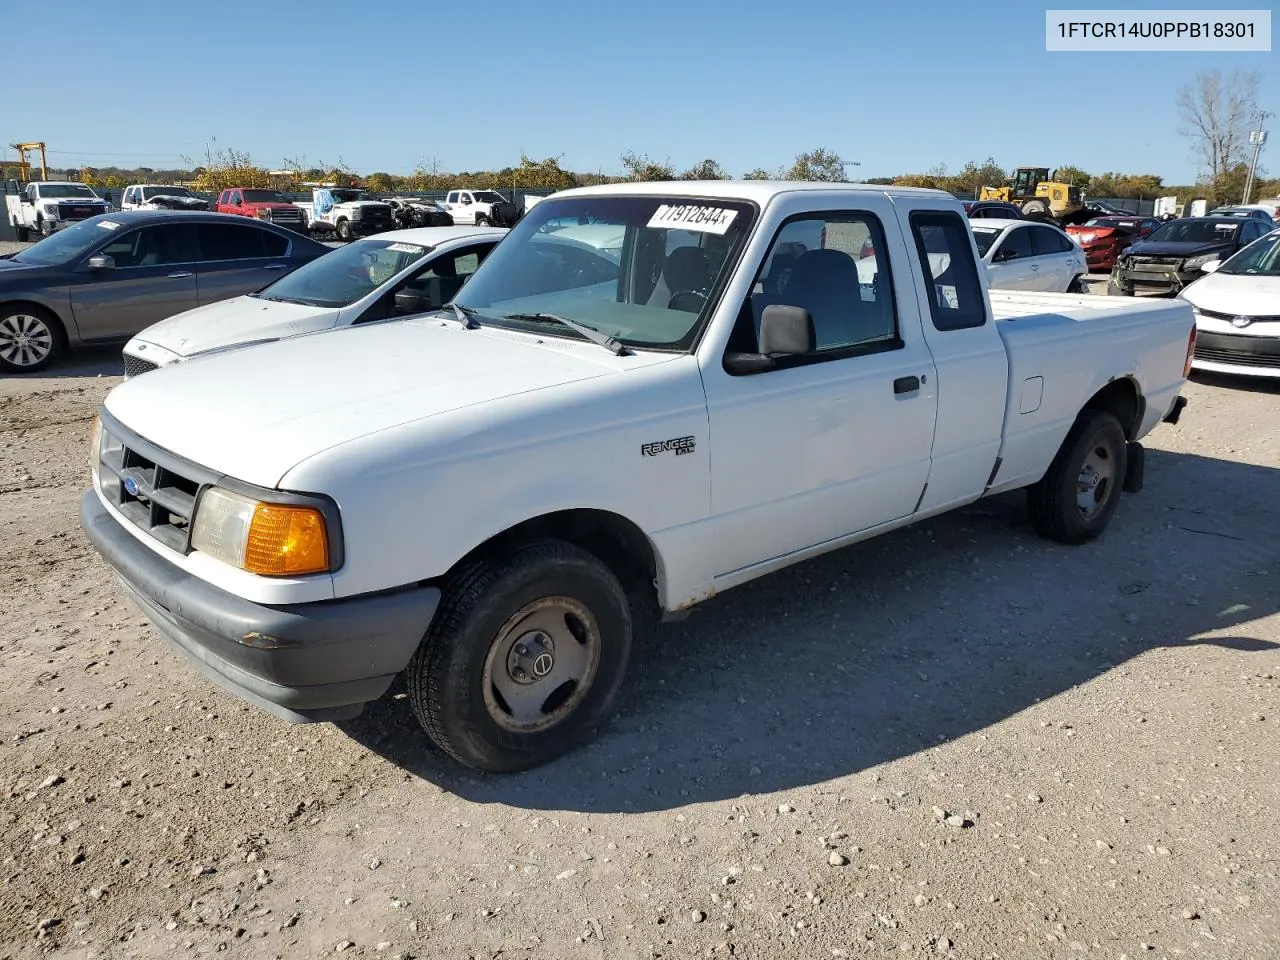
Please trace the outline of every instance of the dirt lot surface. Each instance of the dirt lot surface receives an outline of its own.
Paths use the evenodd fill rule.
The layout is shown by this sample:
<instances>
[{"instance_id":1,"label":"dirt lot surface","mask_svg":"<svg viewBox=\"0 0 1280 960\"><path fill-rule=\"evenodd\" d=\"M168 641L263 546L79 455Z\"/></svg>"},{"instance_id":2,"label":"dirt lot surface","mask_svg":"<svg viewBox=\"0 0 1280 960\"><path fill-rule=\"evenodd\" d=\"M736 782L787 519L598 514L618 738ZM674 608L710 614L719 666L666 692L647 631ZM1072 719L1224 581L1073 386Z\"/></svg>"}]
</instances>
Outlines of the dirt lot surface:
<instances>
[{"instance_id":1,"label":"dirt lot surface","mask_svg":"<svg viewBox=\"0 0 1280 960\"><path fill-rule=\"evenodd\" d=\"M1184 421L1150 436L1146 491L1128 498L1102 541L1076 549L1049 544L1029 532L1020 497L1002 498L830 555L721 596L684 621L641 638L620 717L597 743L546 768L509 778L472 776L432 755L398 691L344 725L287 726L208 685L161 644L78 530L90 418L118 371L118 352L85 355L43 376L0 381L0 958L397 956L426 958L945 957L961 958L1260 958L1275 955L1280 939L1280 537L1280 390L1235 382L1193 382Z\"/></svg>"}]
</instances>

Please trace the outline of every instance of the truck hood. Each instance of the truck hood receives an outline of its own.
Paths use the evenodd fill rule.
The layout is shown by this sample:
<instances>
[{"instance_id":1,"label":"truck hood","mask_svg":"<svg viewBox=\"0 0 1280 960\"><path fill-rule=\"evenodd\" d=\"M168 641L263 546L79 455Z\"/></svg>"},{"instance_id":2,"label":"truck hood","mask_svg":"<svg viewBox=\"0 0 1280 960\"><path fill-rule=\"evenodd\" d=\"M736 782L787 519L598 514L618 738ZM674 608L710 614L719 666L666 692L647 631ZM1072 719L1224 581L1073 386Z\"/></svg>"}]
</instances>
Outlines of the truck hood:
<instances>
[{"instance_id":1,"label":"truck hood","mask_svg":"<svg viewBox=\"0 0 1280 960\"><path fill-rule=\"evenodd\" d=\"M670 360L675 354L639 354L618 358L594 344L551 337L537 338L492 329L466 330L447 320L420 318L353 327L221 353L173 364L123 382L108 394L104 407L121 423L150 442L208 468L262 487L275 487L290 469L309 457L343 443L407 423L478 404Z\"/></svg>"},{"instance_id":2,"label":"truck hood","mask_svg":"<svg viewBox=\"0 0 1280 960\"><path fill-rule=\"evenodd\" d=\"M1126 251L1126 255L1179 257L1189 258L1205 254L1234 250L1233 241L1203 242L1154 242L1143 240L1130 245Z\"/></svg>"},{"instance_id":3,"label":"truck hood","mask_svg":"<svg viewBox=\"0 0 1280 960\"><path fill-rule=\"evenodd\" d=\"M152 325L135 336L134 340L158 346L185 358L240 343L288 337L333 326L339 314L339 309L269 301L247 296L240 296L183 312Z\"/></svg>"},{"instance_id":4,"label":"truck hood","mask_svg":"<svg viewBox=\"0 0 1280 960\"><path fill-rule=\"evenodd\" d=\"M254 209L294 209L297 205L288 202L284 202L265 201L263 202L245 202L244 207Z\"/></svg>"}]
</instances>

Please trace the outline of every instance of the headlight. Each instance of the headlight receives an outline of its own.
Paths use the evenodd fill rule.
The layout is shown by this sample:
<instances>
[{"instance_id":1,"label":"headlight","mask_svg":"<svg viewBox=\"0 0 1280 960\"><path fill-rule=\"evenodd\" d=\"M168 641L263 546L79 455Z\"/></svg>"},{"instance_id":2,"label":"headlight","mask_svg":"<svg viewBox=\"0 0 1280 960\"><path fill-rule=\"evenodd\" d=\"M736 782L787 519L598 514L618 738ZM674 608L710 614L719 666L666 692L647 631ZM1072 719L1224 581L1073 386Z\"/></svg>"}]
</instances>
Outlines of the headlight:
<instances>
[{"instance_id":1,"label":"headlight","mask_svg":"<svg viewBox=\"0 0 1280 960\"><path fill-rule=\"evenodd\" d=\"M43 211L45 215L57 218L59 209L57 204L45 204L43 207Z\"/></svg>"},{"instance_id":2,"label":"headlight","mask_svg":"<svg viewBox=\"0 0 1280 960\"><path fill-rule=\"evenodd\" d=\"M254 214L257 218L268 219L271 217L271 210L268 208L259 208Z\"/></svg>"},{"instance_id":3,"label":"headlight","mask_svg":"<svg viewBox=\"0 0 1280 960\"><path fill-rule=\"evenodd\" d=\"M1183 262L1183 270L1194 270L1211 261L1219 259L1220 254L1208 254L1191 258Z\"/></svg>"},{"instance_id":4,"label":"headlight","mask_svg":"<svg viewBox=\"0 0 1280 960\"><path fill-rule=\"evenodd\" d=\"M289 504L266 503L217 487L205 491L199 501L191 533L191 547L245 571L265 576L298 576L330 571L329 539L325 516L318 508Z\"/></svg>"}]
</instances>

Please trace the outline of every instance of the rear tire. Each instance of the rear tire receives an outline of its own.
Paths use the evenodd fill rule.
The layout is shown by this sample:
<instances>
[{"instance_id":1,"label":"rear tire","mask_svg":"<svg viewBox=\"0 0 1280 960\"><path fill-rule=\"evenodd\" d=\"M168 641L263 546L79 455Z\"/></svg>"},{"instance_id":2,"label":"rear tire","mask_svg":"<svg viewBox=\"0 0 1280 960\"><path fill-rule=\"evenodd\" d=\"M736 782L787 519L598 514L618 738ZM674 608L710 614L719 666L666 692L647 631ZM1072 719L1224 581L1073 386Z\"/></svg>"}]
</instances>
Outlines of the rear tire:
<instances>
[{"instance_id":1,"label":"rear tire","mask_svg":"<svg viewBox=\"0 0 1280 960\"><path fill-rule=\"evenodd\" d=\"M1040 535L1067 544L1082 544L1099 536L1109 523L1118 505L1127 467L1127 445L1123 428L1113 414L1087 408L1079 415L1042 480L1027 490L1028 504L1033 526Z\"/></svg>"},{"instance_id":2,"label":"rear tire","mask_svg":"<svg viewBox=\"0 0 1280 960\"><path fill-rule=\"evenodd\" d=\"M579 745L610 717L623 680L631 648L632 620L625 592L613 573L593 554L558 539L526 543L464 568L446 584L439 609L407 670L407 686L415 715L433 743L462 765L490 772L511 773L542 765Z\"/></svg>"},{"instance_id":3,"label":"rear tire","mask_svg":"<svg viewBox=\"0 0 1280 960\"><path fill-rule=\"evenodd\" d=\"M28 227L24 225L19 225L15 224L15 228L17 240L24 243L29 241L30 235L30 231Z\"/></svg>"},{"instance_id":4,"label":"rear tire","mask_svg":"<svg viewBox=\"0 0 1280 960\"><path fill-rule=\"evenodd\" d=\"M1022 206L1022 213L1026 216L1046 216L1048 212L1047 206L1042 200L1028 200Z\"/></svg>"},{"instance_id":5,"label":"rear tire","mask_svg":"<svg viewBox=\"0 0 1280 960\"><path fill-rule=\"evenodd\" d=\"M1067 288L1068 293L1088 294L1088 289L1087 282L1083 275L1076 275L1069 284Z\"/></svg>"}]
</instances>

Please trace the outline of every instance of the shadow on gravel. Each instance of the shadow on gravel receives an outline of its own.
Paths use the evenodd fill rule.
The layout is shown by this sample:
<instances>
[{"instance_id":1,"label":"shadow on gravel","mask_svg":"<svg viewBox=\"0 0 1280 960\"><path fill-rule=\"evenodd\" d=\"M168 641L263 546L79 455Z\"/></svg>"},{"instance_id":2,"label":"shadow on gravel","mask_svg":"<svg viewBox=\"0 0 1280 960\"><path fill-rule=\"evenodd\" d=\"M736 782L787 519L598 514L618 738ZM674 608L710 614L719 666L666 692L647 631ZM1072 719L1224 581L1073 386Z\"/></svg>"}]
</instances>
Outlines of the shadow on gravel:
<instances>
[{"instance_id":1,"label":"shadow on gravel","mask_svg":"<svg viewBox=\"0 0 1280 960\"><path fill-rule=\"evenodd\" d=\"M433 754L399 687L342 728L353 738L406 770L474 802L590 812L647 811L819 784L972 734L1161 647L1206 646L1246 653L1280 649L1280 645L1249 636L1248 623L1280 610L1280 555L1273 532L1280 527L1280 470L1153 450L1148 453L1146 491L1127 498L1103 539L1072 549L1040 540L1028 529L1022 496L1003 497L834 553L733 590L707 603L688 620L639 635L619 717L596 741L547 767L508 777L474 775ZM1232 510L1216 508L1226 500L1201 495L1208 490L1228 491ZM1135 716L1161 705L1134 702Z\"/></svg>"},{"instance_id":2,"label":"shadow on gravel","mask_svg":"<svg viewBox=\"0 0 1280 960\"><path fill-rule=\"evenodd\" d=\"M123 364L121 356L122 343L117 345L86 348L75 351L47 368L34 373L22 374L2 373L0 378L18 380L55 379L98 376L111 377L123 376Z\"/></svg>"},{"instance_id":3,"label":"shadow on gravel","mask_svg":"<svg viewBox=\"0 0 1280 960\"><path fill-rule=\"evenodd\" d=\"M1192 372L1191 379L1195 382L1213 388L1227 389L1244 392L1280 395L1280 377L1269 378L1248 376L1236 376L1197 370Z\"/></svg>"}]
</instances>

